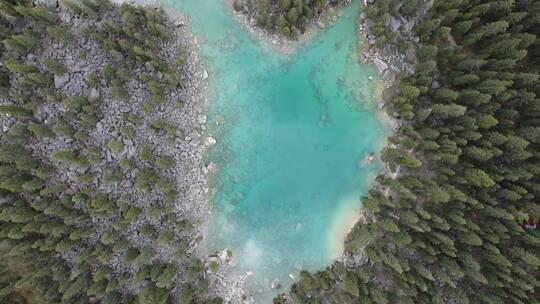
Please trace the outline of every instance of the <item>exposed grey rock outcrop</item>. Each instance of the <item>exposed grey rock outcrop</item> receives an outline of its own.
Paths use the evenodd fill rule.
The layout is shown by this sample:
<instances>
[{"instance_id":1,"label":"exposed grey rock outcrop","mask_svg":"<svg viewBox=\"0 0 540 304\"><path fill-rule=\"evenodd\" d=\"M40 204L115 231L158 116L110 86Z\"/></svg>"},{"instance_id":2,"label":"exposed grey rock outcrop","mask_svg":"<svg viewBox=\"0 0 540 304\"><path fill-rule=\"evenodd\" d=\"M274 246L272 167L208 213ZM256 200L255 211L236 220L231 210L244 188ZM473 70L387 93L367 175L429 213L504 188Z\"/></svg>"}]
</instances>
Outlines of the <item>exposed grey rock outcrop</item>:
<instances>
[{"instance_id":1,"label":"exposed grey rock outcrop","mask_svg":"<svg viewBox=\"0 0 540 304\"><path fill-rule=\"evenodd\" d=\"M41 5L46 6L52 8L56 8L58 5L58 1L56 0L35 0L32 2L36 5Z\"/></svg>"},{"instance_id":2,"label":"exposed grey rock outcrop","mask_svg":"<svg viewBox=\"0 0 540 304\"><path fill-rule=\"evenodd\" d=\"M387 25L390 31L393 32L397 32L399 29L401 25L401 22L396 17L392 16L389 20L388 25Z\"/></svg>"},{"instance_id":3,"label":"exposed grey rock outcrop","mask_svg":"<svg viewBox=\"0 0 540 304\"><path fill-rule=\"evenodd\" d=\"M382 60L383 59L376 57L373 62L381 74L388 69L388 64Z\"/></svg>"},{"instance_id":4,"label":"exposed grey rock outcrop","mask_svg":"<svg viewBox=\"0 0 540 304\"><path fill-rule=\"evenodd\" d=\"M54 84L56 89L61 89L70 79L69 73L67 73L61 76L55 75L54 78Z\"/></svg>"}]
</instances>

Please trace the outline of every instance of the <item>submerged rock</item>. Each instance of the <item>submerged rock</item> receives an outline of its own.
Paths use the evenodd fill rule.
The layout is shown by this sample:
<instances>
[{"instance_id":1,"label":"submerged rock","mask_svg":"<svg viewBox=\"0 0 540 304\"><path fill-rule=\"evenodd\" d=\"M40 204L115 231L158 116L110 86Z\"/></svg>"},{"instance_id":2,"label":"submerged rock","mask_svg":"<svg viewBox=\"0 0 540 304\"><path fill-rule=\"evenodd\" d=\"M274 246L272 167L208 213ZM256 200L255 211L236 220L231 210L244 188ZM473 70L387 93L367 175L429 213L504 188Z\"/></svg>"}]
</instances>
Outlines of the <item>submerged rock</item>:
<instances>
[{"instance_id":1,"label":"submerged rock","mask_svg":"<svg viewBox=\"0 0 540 304\"><path fill-rule=\"evenodd\" d=\"M363 166L369 165L373 163L375 161L375 157L373 153L367 153L362 160L360 165Z\"/></svg>"},{"instance_id":2,"label":"submerged rock","mask_svg":"<svg viewBox=\"0 0 540 304\"><path fill-rule=\"evenodd\" d=\"M270 287L273 289L277 289L281 288L281 283L280 285L279 279L275 278L277 279L275 279L271 282Z\"/></svg>"},{"instance_id":3,"label":"submerged rock","mask_svg":"<svg viewBox=\"0 0 540 304\"><path fill-rule=\"evenodd\" d=\"M185 25L185 24L184 20L180 19L178 21L177 19L174 23L175 28L176 27L180 27Z\"/></svg>"},{"instance_id":4,"label":"submerged rock","mask_svg":"<svg viewBox=\"0 0 540 304\"><path fill-rule=\"evenodd\" d=\"M207 136L209 137L206 137L205 141L205 145L208 147L216 144L217 143L216 139L211 136Z\"/></svg>"}]
</instances>

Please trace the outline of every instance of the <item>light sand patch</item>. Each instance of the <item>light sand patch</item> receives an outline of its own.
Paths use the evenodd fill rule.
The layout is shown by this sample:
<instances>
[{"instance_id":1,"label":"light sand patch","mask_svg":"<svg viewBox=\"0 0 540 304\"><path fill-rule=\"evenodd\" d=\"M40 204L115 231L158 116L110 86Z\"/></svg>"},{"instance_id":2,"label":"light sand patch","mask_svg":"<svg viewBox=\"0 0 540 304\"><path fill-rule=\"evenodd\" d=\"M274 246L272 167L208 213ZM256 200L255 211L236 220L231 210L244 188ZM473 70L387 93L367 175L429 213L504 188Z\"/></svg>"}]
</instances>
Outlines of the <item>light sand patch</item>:
<instances>
[{"instance_id":1,"label":"light sand patch","mask_svg":"<svg viewBox=\"0 0 540 304\"><path fill-rule=\"evenodd\" d=\"M356 223L364 217L361 205L359 198L353 196L345 198L346 202L342 204L344 206L335 217L331 228L330 229L328 239L328 249L330 258L335 259L339 258L344 252L345 239Z\"/></svg>"}]
</instances>

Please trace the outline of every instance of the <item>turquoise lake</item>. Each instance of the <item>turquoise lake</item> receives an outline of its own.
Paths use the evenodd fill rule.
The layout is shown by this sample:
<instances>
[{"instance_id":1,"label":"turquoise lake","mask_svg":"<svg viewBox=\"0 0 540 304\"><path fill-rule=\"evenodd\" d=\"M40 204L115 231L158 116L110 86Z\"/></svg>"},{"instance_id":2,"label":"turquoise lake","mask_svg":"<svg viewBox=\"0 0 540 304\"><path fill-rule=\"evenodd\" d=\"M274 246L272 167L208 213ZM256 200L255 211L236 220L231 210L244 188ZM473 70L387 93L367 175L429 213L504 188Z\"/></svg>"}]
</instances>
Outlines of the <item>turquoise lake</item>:
<instances>
[{"instance_id":1,"label":"turquoise lake","mask_svg":"<svg viewBox=\"0 0 540 304\"><path fill-rule=\"evenodd\" d=\"M287 289L298 275L299 269L316 270L327 266L339 255L343 236L360 206L360 198L368 189L380 167L378 163L362 165L362 159L369 153L379 153L388 130L376 117L376 103L373 96L373 84L367 76L377 76L373 66L360 64L358 58L359 43L356 32L356 24L361 5L356 1L341 10L335 24L323 30L291 54L285 55L263 46L246 31L220 0L165 0L167 4L172 5L190 17L190 27L201 43L204 61L209 75L209 92L208 133L217 139L217 144L210 149L206 158L217 165L218 170L212 184L216 193L211 199L212 218L209 224L205 243L209 250L232 249L235 262L234 273L241 275L249 271L254 273L247 279L246 288L258 303L271 303L272 296ZM271 290L269 286L276 277L283 287L279 290Z\"/></svg>"}]
</instances>

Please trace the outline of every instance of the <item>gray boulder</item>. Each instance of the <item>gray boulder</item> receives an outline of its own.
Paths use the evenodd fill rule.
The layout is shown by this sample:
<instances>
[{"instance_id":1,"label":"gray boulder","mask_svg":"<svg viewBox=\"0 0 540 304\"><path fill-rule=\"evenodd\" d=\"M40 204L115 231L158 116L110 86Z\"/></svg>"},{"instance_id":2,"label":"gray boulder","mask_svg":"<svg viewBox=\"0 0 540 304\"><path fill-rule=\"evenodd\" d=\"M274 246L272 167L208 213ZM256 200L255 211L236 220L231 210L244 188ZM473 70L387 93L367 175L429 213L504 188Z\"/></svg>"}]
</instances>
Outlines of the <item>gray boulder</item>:
<instances>
[{"instance_id":1,"label":"gray boulder","mask_svg":"<svg viewBox=\"0 0 540 304\"><path fill-rule=\"evenodd\" d=\"M399 20L392 16L389 20L388 24L387 25L390 31L393 32L397 32L399 29L401 25L401 22Z\"/></svg>"},{"instance_id":2,"label":"gray boulder","mask_svg":"<svg viewBox=\"0 0 540 304\"><path fill-rule=\"evenodd\" d=\"M404 23L403 27L403 31L406 33L411 33L415 25L415 21L414 20L410 20L405 23Z\"/></svg>"},{"instance_id":3,"label":"gray boulder","mask_svg":"<svg viewBox=\"0 0 540 304\"><path fill-rule=\"evenodd\" d=\"M414 48L410 48L405 51L405 55L406 59L410 62L415 62L416 58Z\"/></svg>"},{"instance_id":4,"label":"gray boulder","mask_svg":"<svg viewBox=\"0 0 540 304\"><path fill-rule=\"evenodd\" d=\"M51 8L56 8L58 4L58 1L56 0L35 0L33 1L34 5L38 5L45 6Z\"/></svg>"},{"instance_id":5,"label":"gray boulder","mask_svg":"<svg viewBox=\"0 0 540 304\"><path fill-rule=\"evenodd\" d=\"M185 21L183 19L179 19L175 21L174 24L175 27L181 27L185 25Z\"/></svg>"},{"instance_id":6,"label":"gray boulder","mask_svg":"<svg viewBox=\"0 0 540 304\"><path fill-rule=\"evenodd\" d=\"M375 58L374 61L374 63L377 68L381 74L388 68L388 64L381 59L379 58Z\"/></svg>"},{"instance_id":7,"label":"gray boulder","mask_svg":"<svg viewBox=\"0 0 540 304\"><path fill-rule=\"evenodd\" d=\"M370 45L374 45L376 42L376 37L374 35L370 34L366 37L368 38L368 42Z\"/></svg>"},{"instance_id":8,"label":"gray boulder","mask_svg":"<svg viewBox=\"0 0 540 304\"><path fill-rule=\"evenodd\" d=\"M56 89L60 89L61 88L68 82L70 78L69 79L69 74L65 73L67 74L65 74L61 76L55 75L54 78L54 84Z\"/></svg>"},{"instance_id":9,"label":"gray boulder","mask_svg":"<svg viewBox=\"0 0 540 304\"><path fill-rule=\"evenodd\" d=\"M99 98L100 95L98 90L96 88L92 88L89 95L90 99L91 99L95 100Z\"/></svg>"},{"instance_id":10,"label":"gray boulder","mask_svg":"<svg viewBox=\"0 0 540 304\"><path fill-rule=\"evenodd\" d=\"M389 83L394 81L394 75L395 75L392 71L388 70L387 70L383 73L383 80L384 82Z\"/></svg>"}]
</instances>

